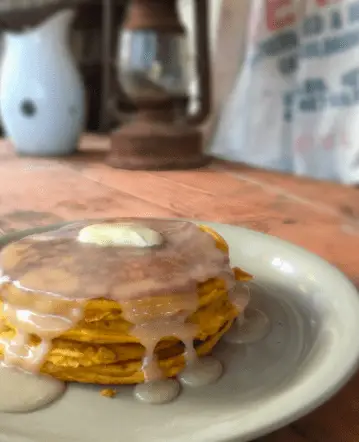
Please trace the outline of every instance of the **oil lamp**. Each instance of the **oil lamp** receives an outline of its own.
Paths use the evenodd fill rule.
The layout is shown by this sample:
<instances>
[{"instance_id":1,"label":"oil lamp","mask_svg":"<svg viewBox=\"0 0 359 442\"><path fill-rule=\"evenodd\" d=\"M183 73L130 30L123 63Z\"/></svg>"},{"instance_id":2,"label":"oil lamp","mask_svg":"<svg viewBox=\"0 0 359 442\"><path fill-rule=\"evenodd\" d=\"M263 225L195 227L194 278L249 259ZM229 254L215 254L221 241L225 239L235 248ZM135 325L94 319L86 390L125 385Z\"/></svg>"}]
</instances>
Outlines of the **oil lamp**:
<instances>
[{"instance_id":1,"label":"oil lamp","mask_svg":"<svg viewBox=\"0 0 359 442\"><path fill-rule=\"evenodd\" d=\"M176 0L132 0L128 5L126 18L123 24L120 48L119 73L122 88L133 105L135 110L119 129L114 131L111 136L111 149L106 161L113 167L126 169L149 170L198 168L208 161L202 150L202 136L200 125L208 115L210 106L210 81L207 0L194 0L196 47L196 65L200 88L200 108L196 115L190 116L187 111L189 100L188 60L186 31L179 18Z\"/></svg>"}]
</instances>

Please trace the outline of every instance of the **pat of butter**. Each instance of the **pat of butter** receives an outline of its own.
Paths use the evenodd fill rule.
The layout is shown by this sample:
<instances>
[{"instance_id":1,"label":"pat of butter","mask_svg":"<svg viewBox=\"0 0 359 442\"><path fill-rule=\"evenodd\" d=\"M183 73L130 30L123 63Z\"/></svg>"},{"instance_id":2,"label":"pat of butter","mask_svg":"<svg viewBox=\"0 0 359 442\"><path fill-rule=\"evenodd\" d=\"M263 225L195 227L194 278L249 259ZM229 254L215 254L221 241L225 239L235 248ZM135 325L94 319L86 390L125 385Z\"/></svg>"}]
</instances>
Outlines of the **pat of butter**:
<instances>
[{"instance_id":1,"label":"pat of butter","mask_svg":"<svg viewBox=\"0 0 359 442\"><path fill-rule=\"evenodd\" d=\"M80 242L88 244L92 244L105 247L117 246L128 247L137 247L144 248L158 246L163 243L163 238L160 233L144 226L133 224L95 224L83 228L79 233L77 240Z\"/></svg>"}]
</instances>

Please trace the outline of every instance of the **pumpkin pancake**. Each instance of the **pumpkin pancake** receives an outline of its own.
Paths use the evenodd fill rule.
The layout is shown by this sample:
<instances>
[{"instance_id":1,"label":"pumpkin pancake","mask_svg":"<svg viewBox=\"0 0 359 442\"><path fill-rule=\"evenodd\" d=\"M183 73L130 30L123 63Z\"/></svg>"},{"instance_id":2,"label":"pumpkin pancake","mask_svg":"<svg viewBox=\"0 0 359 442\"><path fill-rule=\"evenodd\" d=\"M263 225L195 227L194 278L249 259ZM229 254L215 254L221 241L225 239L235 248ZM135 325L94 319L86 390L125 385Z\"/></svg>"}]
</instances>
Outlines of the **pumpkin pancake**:
<instances>
[{"instance_id":1,"label":"pumpkin pancake","mask_svg":"<svg viewBox=\"0 0 359 442\"><path fill-rule=\"evenodd\" d=\"M236 281L247 281L252 277L238 269L230 269L228 246L222 237L206 226L198 226L190 222L149 219L116 219L78 222L57 230L26 237L5 247L1 252L0 260L3 276L0 291L0 318L3 326L0 332L0 352L6 364L18 366L28 371L39 371L65 381L99 384L135 384L158 377L158 371L164 376L173 377L183 370L190 355L208 355L248 302L247 292L243 291L243 305L232 304L230 293L236 286Z\"/></svg>"}]
</instances>

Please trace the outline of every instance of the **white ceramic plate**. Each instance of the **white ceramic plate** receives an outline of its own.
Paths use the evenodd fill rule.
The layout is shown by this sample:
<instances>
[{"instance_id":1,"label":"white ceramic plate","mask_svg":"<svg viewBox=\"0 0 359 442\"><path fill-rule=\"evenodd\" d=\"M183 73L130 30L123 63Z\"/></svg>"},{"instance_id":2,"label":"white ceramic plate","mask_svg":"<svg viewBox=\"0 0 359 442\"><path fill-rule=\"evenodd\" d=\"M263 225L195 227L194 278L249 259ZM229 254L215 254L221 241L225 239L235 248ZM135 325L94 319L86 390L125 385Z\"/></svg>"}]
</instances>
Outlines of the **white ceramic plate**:
<instances>
[{"instance_id":1,"label":"white ceramic plate","mask_svg":"<svg viewBox=\"0 0 359 442\"><path fill-rule=\"evenodd\" d=\"M134 401L131 396L132 387L122 387L115 399L103 398L98 392L100 388L71 385L64 397L55 404L41 411L26 415L0 414L0 442L197 442L248 441L272 431L304 415L327 400L346 382L356 369L359 358L359 346L355 345L359 332L359 300L356 289L339 271L317 257L299 248L275 238L236 227L207 223L221 233L230 244L232 263L242 267L257 277L253 291L253 302L266 311L272 320L272 329L266 340L247 347L220 345L216 352L226 366L226 373L218 384L198 390L184 391L179 400L169 405L149 406Z\"/></svg>"}]
</instances>

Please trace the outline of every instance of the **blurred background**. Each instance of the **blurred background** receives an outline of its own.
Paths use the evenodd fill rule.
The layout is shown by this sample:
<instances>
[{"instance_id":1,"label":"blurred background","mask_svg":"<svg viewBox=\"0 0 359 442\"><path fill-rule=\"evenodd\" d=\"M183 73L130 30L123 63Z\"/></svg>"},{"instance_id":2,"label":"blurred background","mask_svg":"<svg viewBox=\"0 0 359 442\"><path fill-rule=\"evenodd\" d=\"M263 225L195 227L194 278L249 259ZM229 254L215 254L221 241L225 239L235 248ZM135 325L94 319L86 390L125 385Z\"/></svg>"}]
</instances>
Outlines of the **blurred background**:
<instances>
[{"instance_id":1,"label":"blurred background","mask_svg":"<svg viewBox=\"0 0 359 442\"><path fill-rule=\"evenodd\" d=\"M105 160L111 167L129 169L170 169L201 167L214 157L265 169L356 185L359 180L359 158L358 137L359 69L356 62L359 56L358 0L292 0L284 2L273 0L146 0L2 0L0 4L1 48L0 116L3 134L10 139L17 153L37 156L70 155L77 151L78 138L86 132L110 136L111 151ZM64 142L55 144L61 133Z\"/></svg>"}]
</instances>

